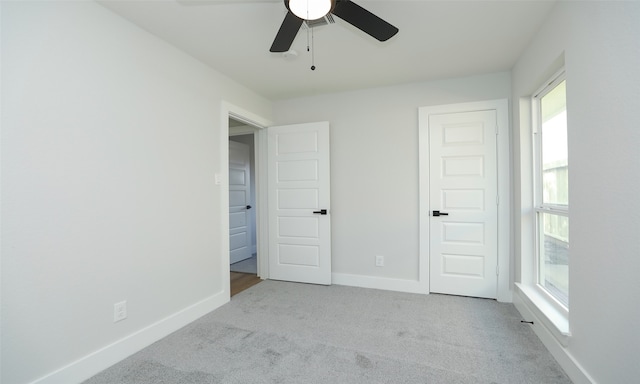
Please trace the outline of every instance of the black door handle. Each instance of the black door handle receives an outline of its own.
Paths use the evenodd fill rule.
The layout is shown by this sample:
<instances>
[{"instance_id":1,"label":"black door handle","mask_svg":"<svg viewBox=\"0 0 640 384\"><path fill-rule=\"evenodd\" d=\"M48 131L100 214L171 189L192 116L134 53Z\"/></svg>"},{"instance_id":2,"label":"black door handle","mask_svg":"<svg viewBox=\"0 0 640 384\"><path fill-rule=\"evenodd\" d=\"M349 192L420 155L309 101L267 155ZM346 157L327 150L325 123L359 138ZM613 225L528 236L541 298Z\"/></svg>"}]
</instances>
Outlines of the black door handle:
<instances>
[{"instance_id":1,"label":"black door handle","mask_svg":"<svg viewBox=\"0 0 640 384\"><path fill-rule=\"evenodd\" d=\"M246 208L247 210L252 208L252 206L251 205L247 205Z\"/></svg>"},{"instance_id":2,"label":"black door handle","mask_svg":"<svg viewBox=\"0 0 640 384\"><path fill-rule=\"evenodd\" d=\"M326 215L327 214L327 210L326 209L322 209L319 211L313 211L314 214Z\"/></svg>"},{"instance_id":3,"label":"black door handle","mask_svg":"<svg viewBox=\"0 0 640 384\"><path fill-rule=\"evenodd\" d=\"M441 212L437 210L434 210L433 212L433 216L448 216L448 213Z\"/></svg>"}]
</instances>

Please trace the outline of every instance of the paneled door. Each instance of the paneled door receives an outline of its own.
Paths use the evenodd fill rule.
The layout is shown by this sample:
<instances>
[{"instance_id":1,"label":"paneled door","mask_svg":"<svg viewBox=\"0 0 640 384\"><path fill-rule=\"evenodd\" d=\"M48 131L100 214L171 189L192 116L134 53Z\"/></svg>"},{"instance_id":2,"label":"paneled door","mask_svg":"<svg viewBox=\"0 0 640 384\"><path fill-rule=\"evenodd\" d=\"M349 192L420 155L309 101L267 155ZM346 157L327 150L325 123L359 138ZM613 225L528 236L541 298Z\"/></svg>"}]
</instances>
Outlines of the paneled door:
<instances>
[{"instance_id":1,"label":"paneled door","mask_svg":"<svg viewBox=\"0 0 640 384\"><path fill-rule=\"evenodd\" d=\"M329 122L292 125L272 127L268 128L268 179L269 221L269 279L329 285L331 281L330 165L329 160Z\"/></svg>"},{"instance_id":2,"label":"paneled door","mask_svg":"<svg viewBox=\"0 0 640 384\"><path fill-rule=\"evenodd\" d=\"M429 153L430 265L430 292L478 297L497 298L497 274L498 230L496 137L497 133L497 114L495 110L483 110L429 115Z\"/></svg>"},{"instance_id":3,"label":"paneled door","mask_svg":"<svg viewBox=\"0 0 640 384\"><path fill-rule=\"evenodd\" d=\"M229 231L230 263L232 264L247 259L251 257L251 221L249 215L250 203L250 150L248 145L239 142L229 141Z\"/></svg>"}]
</instances>

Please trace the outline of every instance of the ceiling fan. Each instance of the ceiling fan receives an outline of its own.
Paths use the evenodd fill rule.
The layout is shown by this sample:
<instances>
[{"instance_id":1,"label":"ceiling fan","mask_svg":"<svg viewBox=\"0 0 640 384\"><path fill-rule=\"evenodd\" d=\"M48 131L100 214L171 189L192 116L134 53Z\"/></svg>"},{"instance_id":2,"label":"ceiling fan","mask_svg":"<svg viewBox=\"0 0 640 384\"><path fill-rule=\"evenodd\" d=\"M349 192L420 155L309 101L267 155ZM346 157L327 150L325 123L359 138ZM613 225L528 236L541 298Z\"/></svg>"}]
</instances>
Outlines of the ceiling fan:
<instances>
[{"instance_id":1,"label":"ceiling fan","mask_svg":"<svg viewBox=\"0 0 640 384\"><path fill-rule=\"evenodd\" d=\"M399 30L394 26L360 6L349 0L284 0L284 4L288 11L270 49L270 52L285 52L289 50L303 22L316 20L324 17L330 14L337 16L352 25L380 41L385 41L395 35Z\"/></svg>"}]
</instances>

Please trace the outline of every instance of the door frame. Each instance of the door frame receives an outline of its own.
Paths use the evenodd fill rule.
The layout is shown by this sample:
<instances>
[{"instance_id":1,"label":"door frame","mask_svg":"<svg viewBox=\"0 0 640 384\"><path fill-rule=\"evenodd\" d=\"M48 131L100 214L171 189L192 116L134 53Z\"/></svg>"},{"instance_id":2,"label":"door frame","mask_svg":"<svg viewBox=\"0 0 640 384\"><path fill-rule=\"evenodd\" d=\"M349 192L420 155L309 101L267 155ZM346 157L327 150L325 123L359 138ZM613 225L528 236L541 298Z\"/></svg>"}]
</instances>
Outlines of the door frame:
<instances>
[{"instance_id":1,"label":"door frame","mask_svg":"<svg viewBox=\"0 0 640 384\"><path fill-rule=\"evenodd\" d=\"M496 110L498 130L496 145L497 156L498 218L498 230L497 237L498 263L497 268L498 280L496 296L497 300L503 302L512 302L511 277L511 260L510 209L511 205L510 190L511 181L510 172L510 133L508 107L508 99L493 100L423 107L419 107L419 146L418 150L419 158L419 278L420 284L428 293L430 285L429 276L430 246L430 207L429 136L429 115L449 113L489 110Z\"/></svg>"},{"instance_id":2,"label":"door frame","mask_svg":"<svg viewBox=\"0 0 640 384\"><path fill-rule=\"evenodd\" d=\"M220 243L221 261L220 270L222 274L222 285L221 289L228 298L230 298L230 270L229 221L229 158L228 142L230 134L229 123L230 118L243 122L250 127L243 130L234 130L231 134L254 134L256 209L256 221L257 263L257 276L263 279L268 279L268 228L267 163L267 127L274 125L270 120L226 101L221 102L221 115L219 143L219 159L220 167L216 172L216 182L220 187L220 217L221 239Z\"/></svg>"}]
</instances>

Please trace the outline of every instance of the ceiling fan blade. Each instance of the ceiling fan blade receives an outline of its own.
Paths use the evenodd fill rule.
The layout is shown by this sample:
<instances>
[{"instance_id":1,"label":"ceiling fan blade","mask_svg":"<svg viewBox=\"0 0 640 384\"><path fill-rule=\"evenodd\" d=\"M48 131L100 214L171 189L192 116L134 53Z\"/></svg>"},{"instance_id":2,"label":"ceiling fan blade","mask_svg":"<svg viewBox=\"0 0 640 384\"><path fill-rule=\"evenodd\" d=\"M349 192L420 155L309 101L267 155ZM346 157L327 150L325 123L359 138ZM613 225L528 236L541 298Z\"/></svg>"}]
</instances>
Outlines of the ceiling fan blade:
<instances>
[{"instance_id":1,"label":"ceiling fan blade","mask_svg":"<svg viewBox=\"0 0 640 384\"><path fill-rule=\"evenodd\" d=\"M276 36L270 49L270 52L285 52L289 50L303 22L303 20L299 18L290 11L288 11L282 24Z\"/></svg>"},{"instance_id":2,"label":"ceiling fan blade","mask_svg":"<svg viewBox=\"0 0 640 384\"><path fill-rule=\"evenodd\" d=\"M347 22L380 41L385 41L395 35L399 30L394 26L365 9L351 1L338 0L332 13Z\"/></svg>"}]
</instances>

